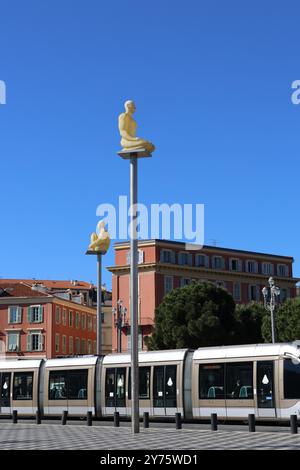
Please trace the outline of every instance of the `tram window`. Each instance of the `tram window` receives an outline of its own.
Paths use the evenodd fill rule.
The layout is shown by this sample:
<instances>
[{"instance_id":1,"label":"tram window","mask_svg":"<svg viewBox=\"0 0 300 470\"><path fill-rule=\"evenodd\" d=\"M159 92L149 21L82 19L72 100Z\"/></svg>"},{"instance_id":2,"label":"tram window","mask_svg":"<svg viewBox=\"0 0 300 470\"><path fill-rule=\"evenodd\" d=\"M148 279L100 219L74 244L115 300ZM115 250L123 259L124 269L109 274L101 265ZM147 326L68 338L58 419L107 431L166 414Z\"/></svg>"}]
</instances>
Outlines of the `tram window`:
<instances>
[{"instance_id":1,"label":"tram window","mask_svg":"<svg viewBox=\"0 0 300 470\"><path fill-rule=\"evenodd\" d=\"M230 363L226 365L226 399L253 399L253 363L251 362L243 363Z\"/></svg>"},{"instance_id":2,"label":"tram window","mask_svg":"<svg viewBox=\"0 0 300 470\"><path fill-rule=\"evenodd\" d=\"M73 400L83 399L87 399L87 389L88 369L82 370L72 370L68 371L68 399Z\"/></svg>"},{"instance_id":3,"label":"tram window","mask_svg":"<svg viewBox=\"0 0 300 470\"><path fill-rule=\"evenodd\" d=\"M14 373L13 392L13 400L32 400L33 384L33 372L20 372L18 373Z\"/></svg>"},{"instance_id":4,"label":"tram window","mask_svg":"<svg viewBox=\"0 0 300 470\"><path fill-rule=\"evenodd\" d=\"M150 367L139 367L139 398L142 399L150 399ZM129 370L128 395L128 399L131 399L131 367Z\"/></svg>"},{"instance_id":5,"label":"tram window","mask_svg":"<svg viewBox=\"0 0 300 470\"><path fill-rule=\"evenodd\" d=\"M67 382L66 371L50 371L49 380L49 400L66 400L67 398Z\"/></svg>"},{"instance_id":6,"label":"tram window","mask_svg":"<svg viewBox=\"0 0 300 470\"><path fill-rule=\"evenodd\" d=\"M291 399L300 398L300 364L294 364L291 359L285 359L284 362L284 399Z\"/></svg>"},{"instance_id":7,"label":"tram window","mask_svg":"<svg viewBox=\"0 0 300 470\"><path fill-rule=\"evenodd\" d=\"M224 364L207 364L203 365L199 365L199 399L224 399Z\"/></svg>"},{"instance_id":8,"label":"tram window","mask_svg":"<svg viewBox=\"0 0 300 470\"><path fill-rule=\"evenodd\" d=\"M115 400L115 395L114 397L115 391L115 370L114 368L110 368L106 370L106 384L105 388L106 406L114 406Z\"/></svg>"}]
</instances>

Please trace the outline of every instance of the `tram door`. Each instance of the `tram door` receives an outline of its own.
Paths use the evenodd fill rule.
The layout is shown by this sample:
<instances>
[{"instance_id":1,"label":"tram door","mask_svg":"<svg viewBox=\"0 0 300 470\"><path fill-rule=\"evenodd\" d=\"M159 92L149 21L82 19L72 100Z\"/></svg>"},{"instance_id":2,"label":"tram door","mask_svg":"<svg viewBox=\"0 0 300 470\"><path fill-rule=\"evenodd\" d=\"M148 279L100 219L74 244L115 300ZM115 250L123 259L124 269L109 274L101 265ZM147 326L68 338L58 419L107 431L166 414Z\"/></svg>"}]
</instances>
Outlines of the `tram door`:
<instances>
[{"instance_id":1,"label":"tram door","mask_svg":"<svg viewBox=\"0 0 300 470\"><path fill-rule=\"evenodd\" d=\"M0 398L0 413L3 414L10 414L11 412L10 394L11 384L11 373L4 372L0 373L0 385L1 389Z\"/></svg>"},{"instance_id":2,"label":"tram door","mask_svg":"<svg viewBox=\"0 0 300 470\"><path fill-rule=\"evenodd\" d=\"M120 414L126 414L126 399L125 395L126 385L125 381L126 373L126 368L107 368L106 371L106 379L105 398L105 402L106 410L108 414L112 413L115 411L119 411Z\"/></svg>"},{"instance_id":3,"label":"tram door","mask_svg":"<svg viewBox=\"0 0 300 470\"><path fill-rule=\"evenodd\" d=\"M165 366L155 366L154 369L153 392L153 407L154 415L161 416L173 415L177 410L177 365L169 365Z\"/></svg>"},{"instance_id":4,"label":"tram door","mask_svg":"<svg viewBox=\"0 0 300 470\"><path fill-rule=\"evenodd\" d=\"M274 361L257 361L257 402L258 408L257 413L259 417L276 417L275 398L274 370Z\"/></svg>"}]
</instances>

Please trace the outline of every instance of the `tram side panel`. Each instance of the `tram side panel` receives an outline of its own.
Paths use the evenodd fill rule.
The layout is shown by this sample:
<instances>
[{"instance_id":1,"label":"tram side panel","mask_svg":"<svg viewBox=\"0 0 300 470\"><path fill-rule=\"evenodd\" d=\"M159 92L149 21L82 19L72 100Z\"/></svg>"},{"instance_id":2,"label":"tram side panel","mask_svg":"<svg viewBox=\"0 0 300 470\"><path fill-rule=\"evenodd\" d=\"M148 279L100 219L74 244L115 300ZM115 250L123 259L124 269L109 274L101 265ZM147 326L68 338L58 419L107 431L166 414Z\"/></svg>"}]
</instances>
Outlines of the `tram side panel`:
<instances>
[{"instance_id":1,"label":"tram side panel","mask_svg":"<svg viewBox=\"0 0 300 470\"><path fill-rule=\"evenodd\" d=\"M86 416L87 411L91 411L94 416L96 411L95 406L95 368L97 357L92 364L86 361L77 359L66 363L59 363L58 360L49 360L46 364L44 375L44 415L57 416L61 415L63 411L68 411L69 416Z\"/></svg>"},{"instance_id":2,"label":"tram side panel","mask_svg":"<svg viewBox=\"0 0 300 470\"><path fill-rule=\"evenodd\" d=\"M0 379L1 387L0 410L0 414L4 415L11 414L13 410L17 411L20 416L31 416L35 414L38 408L39 398L39 370L41 362L40 360L26 361L8 361L0 364Z\"/></svg>"},{"instance_id":3,"label":"tram side panel","mask_svg":"<svg viewBox=\"0 0 300 470\"><path fill-rule=\"evenodd\" d=\"M182 359L175 361L170 360L164 361L158 361L158 354L148 353L144 353L140 359L139 372L139 407L141 416L147 411L151 417L160 417L173 416L177 412L184 413L183 402L184 358L184 353L181 352ZM116 355L105 358L103 363L101 380L102 386L101 394L102 412L103 416L112 416L115 411L119 412L121 416L130 416L131 412L131 370L128 355ZM152 360L154 355L155 361Z\"/></svg>"}]
</instances>

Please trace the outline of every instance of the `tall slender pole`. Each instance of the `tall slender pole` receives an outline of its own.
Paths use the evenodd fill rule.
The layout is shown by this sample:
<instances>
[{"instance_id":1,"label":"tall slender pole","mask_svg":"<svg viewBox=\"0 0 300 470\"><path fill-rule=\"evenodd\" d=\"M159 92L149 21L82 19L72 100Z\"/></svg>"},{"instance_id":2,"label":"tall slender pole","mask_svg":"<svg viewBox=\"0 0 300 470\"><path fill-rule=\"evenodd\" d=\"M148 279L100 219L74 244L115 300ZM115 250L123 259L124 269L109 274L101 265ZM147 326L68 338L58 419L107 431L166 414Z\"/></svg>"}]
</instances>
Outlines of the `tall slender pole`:
<instances>
[{"instance_id":1,"label":"tall slender pole","mask_svg":"<svg viewBox=\"0 0 300 470\"><path fill-rule=\"evenodd\" d=\"M101 316L102 310L102 288L101 286L102 282L101 278L102 264L102 254L100 253L98 254L97 255L97 338L96 351L97 355L101 355L102 353L102 320Z\"/></svg>"},{"instance_id":2,"label":"tall slender pole","mask_svg":"<svg viewBox=\"0 0 300 470\"><path fill-rule=\"evenodd\" d=\"M130 205L131 209L130 224L130 296L130 311L131 333L131 405L132 427L132 433L139 433L139 384L138 361L138 320L137 297L138 271L138 255L137 234L136 230L137 220L136 206L137 202L137 178L138 162L137 158L131 156L130 161Z\"/></svg>"},{"instance_id":3,"label":"tall slender pole","mask_svg":"<svg viewBox=\"0 0 300 470\"><path fill-rule=\"evenodd\" d=\"M275 329L274 312L274 305L271 304L271 309L270 307L271 315L271 320L272 336L272 343L275 344L276 342Z\"/></svg>"}]
</instances>

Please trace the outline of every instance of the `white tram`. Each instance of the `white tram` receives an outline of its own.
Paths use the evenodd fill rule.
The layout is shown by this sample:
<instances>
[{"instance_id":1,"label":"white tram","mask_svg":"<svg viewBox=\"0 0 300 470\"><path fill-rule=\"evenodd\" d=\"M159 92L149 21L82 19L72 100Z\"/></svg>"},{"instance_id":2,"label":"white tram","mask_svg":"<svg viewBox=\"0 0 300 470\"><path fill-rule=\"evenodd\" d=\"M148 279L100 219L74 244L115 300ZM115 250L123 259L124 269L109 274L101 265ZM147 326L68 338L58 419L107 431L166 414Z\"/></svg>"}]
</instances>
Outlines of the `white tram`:
<instances>
[{"instance_id":1,"label":"white tram","mask_svg":"<svg viewBox=\"0 0 300 470\"><path fill-rule=\"evenodd\" d=\"M185 419L195 420L208 419L212 413L217 413L219 418L224 420L243 419L253 412L258 420L287 420L292 413L300 416L300 350L296 343L283 343L201 348L193 352L187 349L144 352L139 353L139 373L140 413L147 411L151 417L160 419L174 417L175 412L180 412ZM67 409L69 416L84 416L91 410L94 417L111 417L116 410L121 416L129 417L131 410L131 379L130 358L129 354L111 354L103 357L87 356L72 358L41 360L21 359L0 361L0 416L11 415L13 410L17 410L19 415L32 416L39 409L44 416L59 416Z\"/></svg>"}]
</instances>

